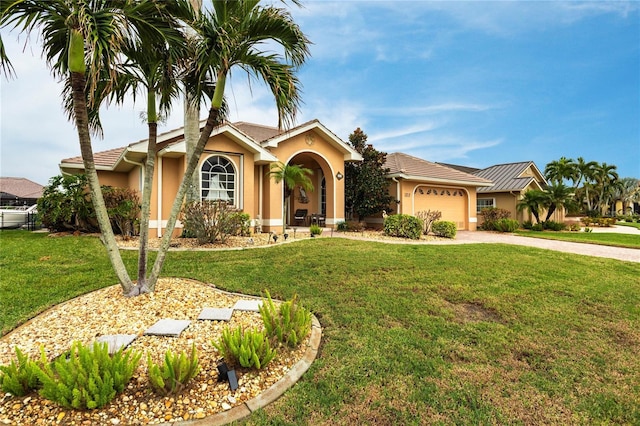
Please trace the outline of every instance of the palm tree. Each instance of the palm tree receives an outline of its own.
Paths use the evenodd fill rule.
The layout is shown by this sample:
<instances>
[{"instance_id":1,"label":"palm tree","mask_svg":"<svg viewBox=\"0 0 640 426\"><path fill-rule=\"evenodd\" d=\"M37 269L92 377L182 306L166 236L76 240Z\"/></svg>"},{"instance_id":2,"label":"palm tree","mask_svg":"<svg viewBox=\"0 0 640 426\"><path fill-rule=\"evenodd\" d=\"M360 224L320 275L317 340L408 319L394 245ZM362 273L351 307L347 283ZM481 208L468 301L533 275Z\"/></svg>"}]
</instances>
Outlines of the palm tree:
<instances>
[{"instance_id":1,"label":"palm tree","mask_svg":"<svg viewBox=\"0 0 640 426\"><path fill-rule=\"evenodd\" d=\"M132 92L134 99L140 88L146 96L147 104L146 118L148 127L147 157L145 162L140 223L137 288L132 293L137 294L149 292L147 284L147 262L151 198L157 146L157 128L158 120L167 115L171 109L172 103L179 95L178 77L181 72L179 65L180 59L186 55L184 35L176 29L172 36L172 43L165 43L152 40L133 40L123 45L123 53L128 59L121 67L117 89L114 94L118 101L122 101L127 93ZM192 14L189 4L184 2L170 3L172 16L167 16L169 28L178 28L177 18L188 19Z\"/></svg>"},{"instance_id":2,"label":"palm tree","mask_svg":"<svg viewBox=\"0 0 640 426\"><path fill-rule=\"evenodd\" d=\"M574 183L577 179L577 174L575 164L573 160L562 156L559 160L553 161L547 164L544 171L544 174L547 180L555 182L561 182L567 179L572 180Z\"/></svg>"},{"instance_id":3,"label":"palm tree","mask_svg":"<svg viewBox=\"0 0 640 426\"><path fill-rule=\"evenodd\" d=\"M278 185L282 181L284 184L283 211L283 233L285 233L288 216L288 209L290 197L292 194L296 186L300 186L306 191L313 191L313 186L309 176L313 174L312 169L305 168L301 165L294 165L284 164L280 162L271 164L269 174Z\"/></svg>"},{"instance_id":4,"label":"palm tree","mask_svg":"<svg viewBox=\"0 0 640 426\"><path fill-rule=\"evenodd\" d=\"M0 8L0 26L11 25L28 33L39 30L43 45L43 53L55 77L64 78L66 87L64 91L70 95L72 109L70 113L76 125L84 168L101 233L101 238L125 294L131 294L135 288L122 261L104 202L93 156L90 129L90 111L96 114L102 101L108 97L117 81L117 65L121 60L121 52L124 44L134 39L163 40L165 36L166 24L164 5L160 2L123 0L60 0L38 1L17 0L13 2L2 2ZM3 69L9 60L2 54Z\"/></svg>"},{"instance_id":5,"label":"palm tree","mask_svg":"<svg viewBox=\"0 0 640 426\"><path fill-rule=\"evenodd\" d=\"M519 212L528 209L536 219L536 223L540 223L540 218L539 216L541 207L545 204L546 195L544 191L536 190L529 190L523 194L522 198L517 205L517 209Z\"/></svg>"},{"instance_id":6,"label":"palm tree","mask_svg":"<svg viewBox=\"0 0 640 426\"><path fill-rule=\"evenodd\" d=\"M589 183L593 178L595 169L598 165L598 163L594 161L586 162L583 157L578 157L575 166L577 174L577 178L574 185L574 189L577 191L581 183L584 181L584 199L579 200L581 209L584 203L586 202L588 211L592 211L591 200L589 194Z\"/></svg>"},{"instance_id":7,"label":"palm tree","mask_svg":"<svg viewBox=\"0 0 640 426\"><path fill-rule=\"evenodd\" d=\"M560 182L554 183L547 186L544 191L543 205L547 210L547 214L545 220L547 222L556 210L569 206L573 201L574 192L572 187L567 186Z\"/></svg>"},{"instance_id":8,"label":"palm tree","mask_svg":"<svg viewBox=\"0 0 640 426\"><path fill-rule=\"evenodd\" d=\"M213 0L213 9L204 11L191 23L198 36L195 65L201 83L213 76L216 83L207 119L193 153L187 162L182 180L169 216L159 251L148 281L149 288L153 290L164 262L171 238L189 183L213 129L222 122L221 112L227 78L233 68L238 67L266 83L275 98L280 127L293 123L299 104L299 82L295 73L309 55L308 40L286 10L272 6L260 6L258 0ZM274 43L283 49L283 54L263 52L264 47ZM197 85L194 98L198 99L205 90L204 85Z\"/></svg>"},{"instance_id":9,"label":"palm tree","mask_svg":"<svg viewBox=\"0 0 640 426\"><path fill-rule=\"evenodd\" d=\"M593 177L598 190L598 197L596 205L602 213L603 213L611 193L614 189L615 182L619 179L618 173L616 172L617 166L608 164L603 162L603 163L596 166L594 170Z\"/></svg>"}]
</instances>

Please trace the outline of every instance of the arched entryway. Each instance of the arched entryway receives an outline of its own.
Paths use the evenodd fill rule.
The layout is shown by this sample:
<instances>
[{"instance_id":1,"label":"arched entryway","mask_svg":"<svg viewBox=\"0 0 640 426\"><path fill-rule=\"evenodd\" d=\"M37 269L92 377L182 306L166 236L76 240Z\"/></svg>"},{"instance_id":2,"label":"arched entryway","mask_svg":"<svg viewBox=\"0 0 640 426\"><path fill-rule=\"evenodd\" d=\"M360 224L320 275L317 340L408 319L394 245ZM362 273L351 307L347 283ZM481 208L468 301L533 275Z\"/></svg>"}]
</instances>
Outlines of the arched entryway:
<instances>
[{"instance_id":1,"label":"arched entryway","mask_svg":"<svg viewBox=\"0 0 640 426\"><path fill-rule=\"evenodd\" d=\"M309 191L305 191L298 186L294 189L289 201L287 223L291 226L300 225L309 226L312 215L320 215L325 218L325 223L333 223L336 216L335 207L335 185L333 173L329 164L320 154L310 151L296 153L286 164L295 165L299 165L313 171L313 175L310 176L313 186L313 190ZM306 210L307 216L306 221L296 220L295 213L300 210Z\"/></svg>"}]
</instances>

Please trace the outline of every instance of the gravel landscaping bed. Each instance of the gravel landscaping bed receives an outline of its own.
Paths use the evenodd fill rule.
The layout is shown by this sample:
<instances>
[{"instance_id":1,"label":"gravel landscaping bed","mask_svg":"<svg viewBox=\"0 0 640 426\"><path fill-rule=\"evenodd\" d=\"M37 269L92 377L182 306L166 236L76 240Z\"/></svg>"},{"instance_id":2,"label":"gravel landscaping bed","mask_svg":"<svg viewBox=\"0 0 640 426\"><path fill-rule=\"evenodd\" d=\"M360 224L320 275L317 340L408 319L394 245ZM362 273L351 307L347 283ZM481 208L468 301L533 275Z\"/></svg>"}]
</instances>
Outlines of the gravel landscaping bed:
<instances>
[{"instance_id":1,"label":"gravel landscaping bed","mask_svg":"<svg viewBox=\"0 0 640 426\"><path fill-rule=\"evenodd\" d=\"M219 308L232 308L237 300L250 298L223 292L210 285L185 279L168 278L159 280L155 293L125 299L119 286L113 286L84 295L54 307L0 338L0 364L5 365L15 358L14 345L33 358L38 358L42 344L48 357L52 359L69 349L72 341L78 340L87 345L101 335L114 334L134 334L139 336L129 347L144 353L137 370L125 391L101 409L86 411L64 409L34 393L24 397L0 396L0 424L41 425L58 424L81 425L153 424L203 418L229 409L253 398L281 379L303 356L309 342L308 338L295 350L279 347L278 356L263 370L237 369L239 389L231 392L228 382L218 382L217 361L222 357L213 346L225 327L264 328L259 312L235 311L230 321L201 321L196 319L204 307ZM196 345L201 371L184 392L176 396L160 397L153 393L147 381L146 353L150 353L155 362L163 361L166 350L190 352L192 343ZM178 337L143 336L144 331L159 320L166 318L191 320L189 327Z\"/></svg>"}]
</instances>

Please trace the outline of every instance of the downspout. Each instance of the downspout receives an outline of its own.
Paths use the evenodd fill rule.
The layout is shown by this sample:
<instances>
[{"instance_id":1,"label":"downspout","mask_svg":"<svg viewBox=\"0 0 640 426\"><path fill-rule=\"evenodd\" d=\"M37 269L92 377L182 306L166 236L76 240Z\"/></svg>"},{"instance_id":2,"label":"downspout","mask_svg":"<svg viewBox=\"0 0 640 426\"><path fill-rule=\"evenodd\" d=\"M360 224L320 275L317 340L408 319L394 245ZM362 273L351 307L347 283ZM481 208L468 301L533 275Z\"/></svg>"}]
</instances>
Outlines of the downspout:
<instances>
[{"instance_id":1,"label":"downspout","mask_svg":"<svg viewBox=\"0 0 640 426\"><path fill-rule=\"evenodd\" d=\"M158 164L157 168L158 172L157 206L157 222L156 220L157 236L158 238L162 237L162 196L163 164L163 157L158 153Z\"/></svg>"}]
</instances>

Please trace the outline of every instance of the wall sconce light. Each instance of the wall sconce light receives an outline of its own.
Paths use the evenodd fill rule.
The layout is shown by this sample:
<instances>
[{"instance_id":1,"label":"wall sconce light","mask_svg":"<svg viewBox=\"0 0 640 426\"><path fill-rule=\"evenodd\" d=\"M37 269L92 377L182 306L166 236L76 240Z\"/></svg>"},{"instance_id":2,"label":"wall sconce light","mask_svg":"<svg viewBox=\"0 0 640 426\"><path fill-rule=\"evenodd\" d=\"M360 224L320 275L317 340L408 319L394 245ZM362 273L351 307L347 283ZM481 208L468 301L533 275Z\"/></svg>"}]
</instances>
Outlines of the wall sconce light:
<instances>
[{"instance_id":1,"label":"wall sconce light","mask_svg":"<svg viewBox=\"0 0 640 426\"><path fill-rule=\"evenodd\" d=\"M339 181L340 180L345 176L340 172L339 171L336 175L336 177Z\"/></svg>"}]
</instances>

